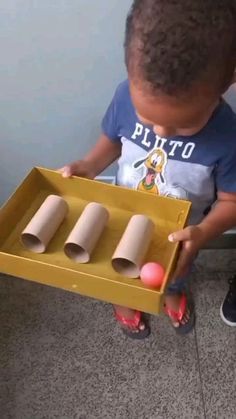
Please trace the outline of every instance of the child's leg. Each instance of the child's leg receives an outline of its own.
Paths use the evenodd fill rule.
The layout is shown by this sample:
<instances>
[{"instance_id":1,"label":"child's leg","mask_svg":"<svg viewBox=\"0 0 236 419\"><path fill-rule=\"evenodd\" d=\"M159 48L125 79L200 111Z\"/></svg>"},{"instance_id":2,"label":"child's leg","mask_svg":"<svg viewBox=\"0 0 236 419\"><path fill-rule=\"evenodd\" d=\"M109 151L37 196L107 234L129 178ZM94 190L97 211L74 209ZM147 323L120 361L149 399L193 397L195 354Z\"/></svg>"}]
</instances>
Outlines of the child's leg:
<instances>
[{"instance_id":1,"label":"child's leg","mask_svg":"<svg viewBox=\"0 0 236 419\"><path fill-rule=\"evenodd\" d=\"M169 285L165 301L165 310L170 318L175 329L184 334L189 332L192 328L194 324L194 311L188 302L187 304L185 290L188 277L180 279ZM113 306L114 308L116 318L121 325L125 334L132 338L138 339L142 339L146 337L150 334L150 329L145 319L143 314L135 310L126 307L118 306Z\"/></svg>"},{"instance_id":2,"label":"child's leg","mask_svg":"<svg viewBox=\"0 0 236 419\"><path fill-rule=\"evenodd\" d=\"M169 285L166 296L165 301L165 310L172 322L173 327L181 334L185 334L191 331L194 325L195 321L195 316L193 306L187 301L186 290L186 284L188 280L188 276L177 280Z\"/></svg>"}]
</instances>

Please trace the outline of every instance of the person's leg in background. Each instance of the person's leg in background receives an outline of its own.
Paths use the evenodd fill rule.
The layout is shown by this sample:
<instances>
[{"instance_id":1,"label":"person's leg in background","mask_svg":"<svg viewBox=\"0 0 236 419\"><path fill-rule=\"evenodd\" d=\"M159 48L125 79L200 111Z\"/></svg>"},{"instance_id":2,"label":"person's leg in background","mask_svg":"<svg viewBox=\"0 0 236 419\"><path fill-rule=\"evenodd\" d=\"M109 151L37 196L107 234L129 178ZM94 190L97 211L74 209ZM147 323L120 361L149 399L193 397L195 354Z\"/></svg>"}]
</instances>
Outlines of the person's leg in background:
<instances>
[{"instance_id":1,"label":"person's leg in background","mask_svg":"<svg viewBox=\"0 0 236 419\"><path fill-rule=\"evenodd\" d=\"M225 324L229 326L236 326L236 275L233 275L229 280L229 289L223 302L220 309L220 313L221 317Z\"/></svg>"}]
</instances>

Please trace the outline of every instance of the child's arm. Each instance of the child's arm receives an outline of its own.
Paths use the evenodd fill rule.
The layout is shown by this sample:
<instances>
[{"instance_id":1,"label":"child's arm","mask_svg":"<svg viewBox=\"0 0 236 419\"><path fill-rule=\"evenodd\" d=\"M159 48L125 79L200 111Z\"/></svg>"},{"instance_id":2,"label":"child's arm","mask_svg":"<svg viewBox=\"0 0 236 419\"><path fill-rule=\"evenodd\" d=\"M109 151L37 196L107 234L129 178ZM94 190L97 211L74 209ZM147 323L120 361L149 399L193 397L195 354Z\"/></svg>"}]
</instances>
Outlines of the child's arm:
<instances>
[{"instance_id":1,"label":"child's arm","mask_svg":"<svg viewBox=\"0 0 236 419\"><path fill-rule=\"evenodd\" d=\"M121 153L121 143L117 141L113 141L109 139L106 135L102 134L99 138L96 144L86 156L81 160L76 161L70 164L65 166L59 170L62 174L63 177L69 177L75 175L93 179L103 171L119 157Z\"/></svg>"},{"instance_id":2,"label":"child's arm","mask_svg":"<svg viewBox=\"0 0 236 419\"><path fill-rule=\"evenodd\" d=\"M182 242L182 248L174 276L174 279L185 275L198 251L208 242L216 238L227 230L236 226L236 193L232 193L218 192L218 199L216 204L206 217L205 217L201 223L195 226L190 226L180 231L174 233L169 236L169 240L172 242Z\"/></svg>"}]
</instances>

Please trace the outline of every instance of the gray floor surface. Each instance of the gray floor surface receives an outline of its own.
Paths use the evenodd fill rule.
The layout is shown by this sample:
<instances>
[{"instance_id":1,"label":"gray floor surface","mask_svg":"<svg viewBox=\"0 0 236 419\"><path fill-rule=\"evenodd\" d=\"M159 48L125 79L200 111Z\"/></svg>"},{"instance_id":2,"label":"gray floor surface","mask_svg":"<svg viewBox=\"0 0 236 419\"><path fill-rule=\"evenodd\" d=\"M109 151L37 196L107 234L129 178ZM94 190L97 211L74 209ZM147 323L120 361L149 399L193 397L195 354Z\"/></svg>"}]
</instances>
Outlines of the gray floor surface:
<instances>
[{"instance_id":1,"label":"gray floor surface","mask_svg":"<svg viewBox=\"0 0 236 419\"><path fill-rule=\"evenodd\" d=\"M219 308L227 288L227 278L235 268L236 256L235 252L228 253L207 251L202 253L197 263L197 270L192 276L192 287L196 305L197 319L195 330L186 337L178 337L171 327L168 320L162 316L152 318L151 323L153 334L148 340L141 342L132 341L122 335L112 316L112 311L109 305L73 294L10 277L0 275L0 419L169 419L236 419L236 328L230 328L224 325L219 316Z\"/></svg>"}]
</instances>

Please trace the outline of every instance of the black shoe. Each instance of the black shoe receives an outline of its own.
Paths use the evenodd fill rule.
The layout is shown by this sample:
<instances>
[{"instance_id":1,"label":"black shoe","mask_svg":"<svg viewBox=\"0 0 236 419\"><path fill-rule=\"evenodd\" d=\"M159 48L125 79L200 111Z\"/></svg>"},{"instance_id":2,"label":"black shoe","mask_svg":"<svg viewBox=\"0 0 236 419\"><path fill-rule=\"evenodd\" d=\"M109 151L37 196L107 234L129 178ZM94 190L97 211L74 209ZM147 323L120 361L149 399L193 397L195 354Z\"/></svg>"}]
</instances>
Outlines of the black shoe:
<instances>
[{"instance_id":1,"label":"black shoe","mask_svg":"<svg viewBox=\"0 0 236 419\"><path fill-rule=\"evenodd\" d=\"M229 290L221 306L220 310L220 314L223 321L229 326L236 326L236 274L229 279Z\"/></svg>"}]
</instances>

